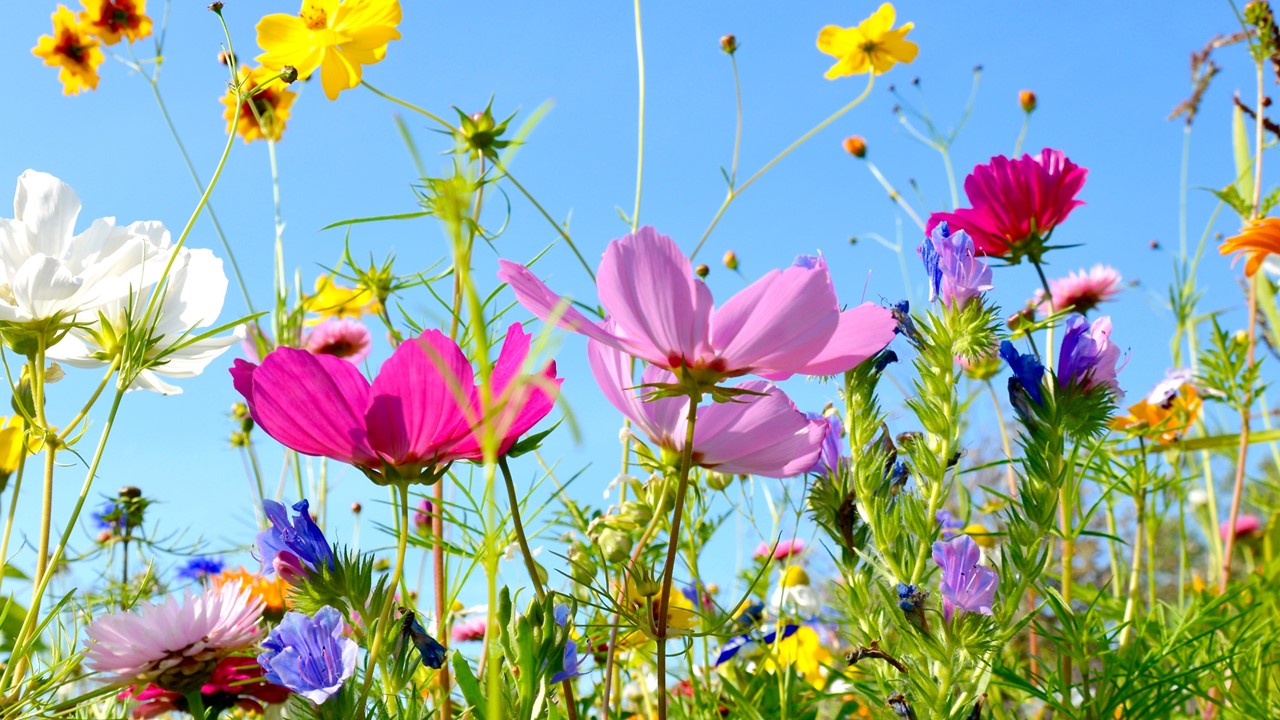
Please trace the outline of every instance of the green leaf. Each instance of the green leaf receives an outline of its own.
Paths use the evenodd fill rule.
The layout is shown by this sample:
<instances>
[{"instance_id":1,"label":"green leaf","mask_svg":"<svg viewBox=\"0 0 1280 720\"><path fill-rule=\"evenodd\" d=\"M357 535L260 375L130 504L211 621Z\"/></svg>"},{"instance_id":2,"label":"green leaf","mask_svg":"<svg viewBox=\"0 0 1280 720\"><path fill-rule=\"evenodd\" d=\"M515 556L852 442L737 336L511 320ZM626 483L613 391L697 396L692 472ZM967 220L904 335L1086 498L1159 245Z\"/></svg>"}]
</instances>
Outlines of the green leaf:
<instances>
[{"instance_id":1,"label":"green leaf","mask_svg":"<svg viewBox=\"0 0 1280 720\"><path fill-rule=\"evenodd\" d=\"M473 672L468 662L461 653L452 653L452 661L456 682L468 704L474 708L478 717L488 717L487 703L480 684Z\"/></svg>"},{"instance_id":2,"label":"green leaf","mask_svg":"<svg viewBox=\"0 0 1280 720\"><path fill-rule=\"evenodd\" d=\"M1232 142L1237 176L1233 186L1240 198L1250 199L1254 196L1253 162L1243 110L1236 104L1233 108L1232 129ZM1253 209L1249 207L1250 212L1240 213L1242 217L1248 217Z\"/></svg>"},{"instance_id":3,"label":"green leaf","mask_svg":"<svg viewBox=\"0 0 1280 720\"><path fill-rule=\"evenodd\" d=\"M414 219L427 216L431 214L430 212L422 211L417 212L377 216L351 219L335 222L321 228L323 230L363 223L377 222L391 220L401 220Z\"/></svg>"}]
</instances>

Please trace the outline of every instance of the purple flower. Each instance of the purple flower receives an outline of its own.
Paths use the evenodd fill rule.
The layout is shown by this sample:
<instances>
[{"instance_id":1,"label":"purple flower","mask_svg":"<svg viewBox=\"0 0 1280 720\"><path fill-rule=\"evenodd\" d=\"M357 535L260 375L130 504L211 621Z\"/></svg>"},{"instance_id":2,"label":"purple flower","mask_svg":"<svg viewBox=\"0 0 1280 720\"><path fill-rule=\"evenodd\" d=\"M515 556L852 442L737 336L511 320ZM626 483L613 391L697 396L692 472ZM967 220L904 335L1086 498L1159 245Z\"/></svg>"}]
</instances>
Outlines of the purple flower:
<instances>
[{"instance_id":1,"label":"purple flower","mask_svg":"<svg viewBox=\"0 0 1280 720\"><path fill-rule=\"evenodd\" d=\"M433 505L430 500L423 498L419 502L415 508L412 522L415 530L420 533L430 533L432 524L432 515L434 511Z\"/></svg>"},{"instance_id":2,"label":"purple flower","mask_svg":"<svg viewBox=\"0 0 1280 720\"><path fill-rule=\"evenodd\" d=\"M263 501L264 511L273 526L257 534L256 543L263 565L263 573L278 572L285 581L292 583L322 565L332 568L334 561L333 552L322 532L309 515L309 502L304 499L292 506L296 517L290 522L284 504L270 500Z\"/></svg>"},{"instance_id":3,"label":"purple flower","mask_svg":"<svg viewBox=\"0 0 1280 720\"><path fill-rule=\"evenodd\" d=\"M193 557L177 569L177 577L193 581L203 581L210 576L218 574L223 570L225 563L220 557L212 556Z\"/></svg>"},{"instance_id":4,"label":"purple flower","mask_svg":"<svg viewBox=\"0 0 1280 720\"><path fill-rule=\"evenodd\" d=\"M582 666L585 662L585 658L579 658L577 642L567 634L562 660L561 670L555 673L550 679L550 683L555 684L582 675ZM560 626L568 630L569 613L570 609L567 605L557 605L554 610L555 619Z\"/></svg>"},{"instance_id":5,"label":"purple flower","mask_svg":"<svg viewBox=\"0 0 1280 720\"><path fill-rule=\"evenodd\" d=\"M1062 387L1074 385L1085 391L1100 386L1108 387L1118 398L1123 396L1116 377L1118 370L1117 364L1120 358L1120 349L1109 340L1112 328L1110 318L1105 316L1097 318L1091 324L1083 315L1075 315L1066 321L1066 329L1059 356L1057 375Z\"/></svg>"},{"instance_id":6,"label":"purple flower","mask_svg":"<svg viewBox=\"0 0 1280 720\"><path fill-rule=\"evenodd\" d=\"M938 224L917 250L923 261L930 280L930 302L939 299L948 307L962 306L970 299L993 288L991 270L986 263L977 260L974 242L964 230L951 233L947 222L943 221Z\"/></svg>"},{"instance_id":7,"label":"purple flower","mask_svg":"<svg viewBox=\"0 0 1280 720\"><path fill-rule=\"evenodd\" d=\"M935 518L941 528L944 537L950 537L955 534L955 531L963 528L966 524L963 519L958 518L948 510L944 509L939 509L935 514Z\"/></svg>"},{"instance_id":8,"label":"purple flower","mask_svg":"<svg viewBox=\"0 0 1280 720\"><path fill-rule=\"evenodd\" d=\"M828 476L836 474L837 470L849 462L850 457L840 455L843 446L842 439L844 431L842 422L838 414L824 415L817 413L806 413L806 417L811 420L819 420L826 423L826 429L817 461L808 472L812 474Z\"/></svg>"},{"instance_id":9,"label":"purple flower","mask_svg":"<svg viewBox=\"0 0 1280 720\"><path fill-rule=\"evenodd\" d=\"M262 644L264 651L258 658L266 680L285 687L318 704L323 703L340 689L343 684L353 673L357 660L358 646L353 640L342 635L344 624L342 615L333 607L323 606L312 616L290 611L286 613L280 624L272 630Z\"/></svg>"},{"instance_id":10,"label":"purple flower","mask_svg":"<svg viewBox=\"0 0 1280 720\"><path fill-rule=\"evenodd\" d=\"M990 568L980 565L981 551L976 542L966 534L947 541L937 541L932 545L934 562L943 570L941 585L944 618L950 621L956 610L992 615L991 608L999 579L997 573Z\"/></svg>"}]
</instances>

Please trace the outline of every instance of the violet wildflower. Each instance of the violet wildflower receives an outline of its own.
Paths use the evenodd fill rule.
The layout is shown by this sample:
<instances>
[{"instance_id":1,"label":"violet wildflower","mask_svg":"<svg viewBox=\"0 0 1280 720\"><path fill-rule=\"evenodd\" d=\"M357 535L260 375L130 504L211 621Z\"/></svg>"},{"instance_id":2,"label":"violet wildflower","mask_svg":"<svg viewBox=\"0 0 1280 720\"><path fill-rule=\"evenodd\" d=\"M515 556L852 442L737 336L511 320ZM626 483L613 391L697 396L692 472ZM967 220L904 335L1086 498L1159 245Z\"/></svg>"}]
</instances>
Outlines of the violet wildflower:
<instances>
[{"instance_id":1,"label":"violet wildflower","mask_svg":"<svg viewBox=\"0 0 1280 720\"><path fill-rule=\"evenodd\" d=\"M948 541L938 541L933 544L933 559L943 572L941 587L944 618L950 622L956 610L991 615L993 602L999 579L995 571L979 564L982 558L980 546L970 536L962 535Z\"/></svg>"},{"instance_id":2,"label":"violet wildflower","mask_svg":"<svg viewBox=\"0 0 1280 720\"><path fill-rule=\"evenodd\" d=\"M416 506L412 521L415 531L421 534L430 534L432 526L432 516L434 509L432 502L426 498L422 498Z\"/></svg>"},{"instance_id":3,"label":"violet wildflower","mask_svg":"<svg viewBox=\"0 0 1280 720\"><path fill-rule=\"evenodd\" d=\"M1060 351L1057 373L1060 384L1064 387L1074 385L1084 391L1100 386L1108 387L1118 398L1123 396L1116 377L1118 369L1117 364L1120 358L1120 349L1109 340L1112 327L1110 318L1105 316L1095 319L1092 323L1080 314L1067 319L1065 333Z\"/></svg>"},{"instance_id":4,"label":"violet wildflower","mask_svg":"<svg viewBox=\"0 0 1280 720\"><path fill-rule=\"evenodd\" d=\"M843 424L838 414L823 415L816 413L806 413L806 417L812 420L820 420L826 423L826 430L817 461L809 471L810 474L829 476L837 474L838 470L849 462L850 458L841 454L844 431Z\"/></svg>"},{"instance_id":5,"label":"violet wildflower","mask_svg":"<svg viewBox=\"0 0 1280 720\"><path fill-rule=\"evenodd\" d=\"M563 653L561 668L549 679L552 684L559 683L581 675L585 658L579 658L577 642L571 636L567 636ZM557 605L554 610L554 616L557 623L568 632L569 628L568 624L570 608L566 605Z\"/></svg>"},{"instance_id":6,"label":"violet wildflower","mask_svg":"<svg viewBox=\"0 0 1280 720\"><path fill-rule=\"evenodd\" d=\"M939 509L935 514L935 518L942 531L943 537L950 537L956 534L955 531L959 530L965 527L966 523L949 511L945 509Z\"/></svg>"},{"instance_id":7,"label":"violet wildflower","mask_svg":"<svg viewBox=\"0 0 1280 720\"><path fill-rule=\"evenodd\" d=\"M323 565L332 568L334 563L333 552L322 532L310 516L308 500L303 499L292 506L296 514L292 522L288 517L285 505L268 499L263 502L264 511L273 526L257 534L256 543L262 561L264 573L278 572L285 581L292 583Z\"/></svg>"},{"instance_id":8,"label":"violet wildflower","mask_svg":"<svg viewBox=\"0 0 1280 720\"><path fill-rule=\"evenodd\" d=\"M338 691L353 672L357 663L358 645L351 639L343 636L344 621L340 612L329 606L323 606L312 616L290 611L286 613L280 624L272 630L262 644L264 651L258 658L266 680L286 688L318 704L323 703Z\"/></svg>"},{"instance_id":9,"label":"violet wildflower","mask_svg":"<svg viewBox=\"0 0 1280 720\"><path fill-rule=\"evenodd\" d=\"M221 572L225 564L222 558L214 556L202 556L192 558L178 568L176 575L180 578L198 582L202 582L208 578Z\"/></svg>"},{"instance_id":10,"label":"violet wildflower","mask_svg":"<svg viewBox=\"0 0 1280 720\"><path fill-rule=\"evenodd\" d=\"M1001 343L999 354L1010 366L1013 373L1008 382L1008 390L1011 404L1025 422L1032 416L1032 403L1037 406L1043 405L1042 384L1045 368L1035 355L1019 353L1010 341L1006 340Z\"/></svg>"},{"instance_id":11,"label":"violet wildflower","mask_svg":"<svg viewBox=\"0 0 1280 720\"><path fill-rule=\"evenodd\" d=\"M940 299L948 307L962 306L971 299L993 288L991 270L987 263L977 260L974 242L963 229L952 233L947 222L943 221L934 227L932 232L917 249L929 276L931 302Z\"/></svg>"}]
</instances>

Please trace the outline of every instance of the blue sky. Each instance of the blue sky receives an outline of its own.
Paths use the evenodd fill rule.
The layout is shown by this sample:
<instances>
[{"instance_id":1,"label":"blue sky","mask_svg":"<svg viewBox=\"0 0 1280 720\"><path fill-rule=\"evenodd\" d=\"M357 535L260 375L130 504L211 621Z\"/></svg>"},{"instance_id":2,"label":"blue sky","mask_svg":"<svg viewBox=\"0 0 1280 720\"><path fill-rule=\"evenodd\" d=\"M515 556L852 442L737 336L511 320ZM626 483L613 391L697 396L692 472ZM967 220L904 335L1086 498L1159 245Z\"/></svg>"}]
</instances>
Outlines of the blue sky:
<instances>
[{"instance_id":1,"label":"blue sky","mask_svg":"<svg viewBox=\"0 0 1280 720\"><path fill-rule=\"evenodd\" d=\"M917 76L934 118L944 129L959 119L976 64L984 66L976 109L953 150L959 180L974 164L1011 151L1022 121L1016 93L1029 87L1040 97L1024 150L1057 147L1090 171L1081 207L1053 239L1082 246L1050 256L1053 275L1107 261L1139 284L1111 306L1116 340L1133 354L1120 382L1136 399L1162 375L1169 362L1170 315L1162 303L1178 241L1179 178L1184 126L1165 117L1190 91L1188 56L1212 35L1237 29L1228 3L1164 2L1158 14L1140 4L954 3L901 2L898 19L914 21L920 58L879 78L869 99L768 173L730 208L699 258L714 268L708 282L721 302L745 283L716 262L727 249L736 251L747 279L790 262L797 253L825 253L843 301L896 299L906 294L896 255L868 239L874 232L892 240L900 223L912 248L916 234L862 165L839 149L845 135L864 135L877 166L905 192L911 177L920 183L930 211L947 207L947 185L939 156L910 138L894 117L890 84L915 105ZM571 218L573 235L593 264L609 240L626 232L615 208L631 209L636 167L636 64L632 7L627 3L429 3L404 2L403 39L391 44L385 61L365 72L369 83L446 116L452 104L472 112L490 100L501 115L554 104L511 170L558 218ZM864 78L822 79L830 60L813 46L823 24L853 25L875 9L876 3L652 3L642 7L647 86L645 179L641 219L691 249L725 195L720 169L730 162L734 120L731 69L717 42L722 33L737 34L745 116L741 172L746 175L863 89ZM63 98L55 73L29 54L56 4L40 0L10 7L0 31L0 61L9 69L10 109L0 115L0 184L31 167L56 174L77 188L84 204L81 222L103 215L182 226L197 197L144 81L109 59L97 93ZM330 103L315 83L303 87L279 150L288 265L300 269L305 286L343 250L344 234L319 228L345 218L413 211L415 171L392 122L396 107L359 88ZM132 483L160 501L161 529L203 535L222 547L247 542L253 522L241 458L228 446L226 411L237 398L228 380L229 352L177 397L128 395L96 488L105 494ZM210 175L226 135L219 101L227 73L216 61L223 33L201 2L172 6L160 87L202 175ZM273 224L266 146L237 143L213 200L259 306L269 301ZM617 472L616 415L594 388L578 337L564 337L558 354L565 394L587 431L580 445L561 432L546 451L573 471L590 464L574 492L591 503ZM1237 47L1217 54L1223 71L1209 92L1192 136L1191 186L1223 186L1233 178L1229 129L1231 92L1253 87L1248 55ZM350 236L356 256L396 254L402 273L425 268L446 252L443 236L432 220L360 226ZM506 258L527 259L556 238L528 204L513 197L510 227L496 247ZM1243 324L1237 272L1211 252L1201 271L1204 309L1225 309L1228 326ZM241 60L256 55L253 27L261 13L296 11L294 2L227 2L225 13ZM592 303L596 292L566 246L557 245L539 268L555 288ZM367 521L385 517L384 493L354 472L338 474L332 508L365 502ZM996 270L997 300L1018 307L1037 284L1030 267ZM93 373L75 373L52 390L56 417L71 414ZM444 172L446 142L417 117L407 117L434 172ZM1191 190L1188 219L1194 245L1215 203L1205 191ZM788 388L808 410L835 396L829 387L794 381ZM81 472L69 467L58 477L58 505L70 506ZM33 537L39 493L23 492L20 530ZM441 321L422 291L403 300L427 324ZM223 253L208 221L202 220L188 243ZM490 284L496 257L482 247L476 274ZM350 539L348 515L332 513L331 537ZM230 320L247 310L232 286L223 317ZM925 289L913 255L910 265L917 300ZM1235 221L1224 216L1216 229L1231 233ZM377 547L366 521L362 545Z\"/></svg>"}]
</instances>

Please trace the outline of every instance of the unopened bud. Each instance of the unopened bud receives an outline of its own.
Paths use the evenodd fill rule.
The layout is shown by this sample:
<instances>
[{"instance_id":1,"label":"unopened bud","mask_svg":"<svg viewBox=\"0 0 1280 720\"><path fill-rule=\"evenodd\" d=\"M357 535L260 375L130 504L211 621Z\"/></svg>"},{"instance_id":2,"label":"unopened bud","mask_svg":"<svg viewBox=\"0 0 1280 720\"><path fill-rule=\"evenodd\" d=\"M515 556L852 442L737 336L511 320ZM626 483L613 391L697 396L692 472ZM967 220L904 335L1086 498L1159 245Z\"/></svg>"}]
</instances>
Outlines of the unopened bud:
<instances>
[{"instance_id":1,"label":"unopened bud","mask_svg":"<svg viewBox=\"0 0 1280 720\"><path fill-rule=\"evenodd\" d=\"M280 79L283 83L288 84L295 82L298 78L298 72L295 66L290 65L286 65L282 67L280 74Z\"/></svg>"},{"instance_id":2,"label":"unopened bud","mask_svg":"<svg viewBox=\"0 0 1280 720\"><path fill-rule=\"evenodd\" d=\"M726 34L720 38L720 45L723 52L732 55L737 51L738 47L735 36L731 34Z\"/></svg>"},{"instance_id":3,"label":"unopened bud","mask_svg":"<svg viewBox=\"0 0 1280 720\"><path fill-rule=\"evenodd\" d=\"M247 404L241 402L237 402L232 405L231 413L232 419L241 420L250 416L250 412Z\"/></svg>"},{"instance_id":4,"label":"unopened bud","mask_svg":"<svg viewBox=\"0 0 1280 720\"><path fill-rule=\"evenodd\" d=\"M65 377L65 372L59 363L55 362L51 362L46 370L44 379L46 384L58 382Z\"/></svg>"},{"instance_id":5,"label":"unopened bud","mask_svg":"<svg viewBox=\"0 0 1280 720\"><path fill-rule=\"evenodd\" d=\"M843 148L850 155L860 159L865 157L867 148L864 138L855 135L846 138L843 142Z\"/></svg>"},{"instance_id":6,"label":"unopened bud","mask_svg":"<svg viewBox=\"0 0 1280 720\"><path fill-rule=\"evenodd\" d=\"M208 6L208 9L213 12L220 15L222 10L224 6L223 2L214 2Z\"/></svg>"},{"instance_id":7,"label":"unopened bud","mask_svg":"<svg viewBox=\"0 0 1280 720\"><path fill-rule=\"evenodd\" d=\"M1034 321L1035 313L1033 309L1029 308L1025 308L1010 315L1006 322L1008 327L1011 331L1016 332L1025 325Z\"/></svg>"},{"instance_id":8,"label":"unopened bud","mask_svg":"<svg viewBox=\"0 0 1280 720\"><path fill-rule=\"evenodd\" d=\"M695 268L695 272L698 276L702 278L706 278L709 274L709 267L705 264L700 264Z\"/></svg>"},{"instance_id":9,"label":"unopened bud","mask_svg":"<svg viewBox=\"0 0 1280 720\"><path fill-rule=\"evenodd\" d=\"M373 565L373 570L380 572L390 571L391 563L387 558L375 558Z\"/></svg>"},{"instance_id":10,"label":"unopened bud","mask_svg":"<svg viewBox=\"0 0 1280 720\"><path fill-rule=\"evenodd\" d=\"M353 502L351 506L351 510L353 514L359 514L362 510L362 504L358 502Z\"/></svg>"},{"instance_id":11,"label":"unopened bud","mask_svg":"<svg viewBox=\"0 0 1280 720\"><path fill-rule=\"evenodd\" d=\"M734 477L731 475L709 471L705 476L708 487L713 490L724 491L732 484Z\"/></svg>"},{"instance_id":12,"label":"unopened bud","mask_svg":"<svg viewBox=\"0 0 1280 720\"><path fill-rule=\"evenodd\" d=\"M1021 90L1018 96L1020 106L1024 112L1031 113L1037 108L1037 96L1032 90Z\"/></svg>"},{"instance_id":13,"label":"unopened bud","mask_svg":"<svg viewBox=\"0 0 1280 720\"><path fill-rule=\"evenodd\" d=\"M142 495L142 491L138 488L134 486L124 486L117 492L121 498L132 499L140 498Z\"/></svg>"},{"instance_id":14,"label":"unopened bud","mask_svg":"<svg viewBox=\"0 0 1280 720\"><path fill-rule=\"evenodd\" d=\"M735 252L731 250L725 253L723 257L723 263L726 268L732 271L736 271L739 267L739 263Z\"/></svg>"},{"instance_id":15,"label":"unopened bud","mask_svg":"<svg viewBox=\"0 0 1280 720\"><path fill-rule=\"evenodd\" d=\"M233 53L226 50L221 50L217 56L217 61L222 65L230 65L238 62L237 56Z\"/></svg>"}]
</instances>

